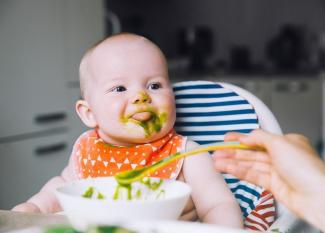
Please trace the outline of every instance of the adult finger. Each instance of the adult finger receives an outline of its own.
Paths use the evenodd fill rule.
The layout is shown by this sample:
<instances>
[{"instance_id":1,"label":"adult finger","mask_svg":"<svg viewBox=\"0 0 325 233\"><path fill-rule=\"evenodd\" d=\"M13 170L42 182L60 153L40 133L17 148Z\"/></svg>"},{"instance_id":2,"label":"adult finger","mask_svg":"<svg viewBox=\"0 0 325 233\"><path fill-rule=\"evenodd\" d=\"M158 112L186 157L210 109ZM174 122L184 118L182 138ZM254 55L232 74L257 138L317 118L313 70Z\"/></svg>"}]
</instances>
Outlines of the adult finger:
<instances>
[{"instance_id":1,"label":"adult finger","mask_svg":"<svg viewBox=\"0 0 325 233\"><path fill-rule=\"evenodd\" d=\"M258 129L251 132L251 133L244 137L240 137L238 140L244 144L261 147L261 148L265 148L267 150L271 149L273 145L277 143L277 141L282 140L281 136L276 135L266 132L262 130Z\"/></svg>"},{"instance_id":2,"label":"adult finger","mask_svg":"<svg viewBox=\"0 0 325 233\"><path fill-rule=\"evenodd\" d=\"M233 150L235 149L229 149L225 150L218 150L213 153L213 157L214 159L221 158L230 158L242 161L250 161L263 162L270 163L271 161L269 155L262 151L241 150L239 149Z\"/></svg>"},{"instance_id":3,"label":"adult finger","mask_svg":"<svg viewBox=\"0 0 325 233\"><path fill-rule=\"evenodd\" d=\"M224 162L220 161L220 162L215 164L216 168L221 172L223 172L231 174L235 176L240 179L245 180L256 185L262 186L266 188L266 189L270 189L270 182L271 178L269 172L265 172L244 166L238 166L238 163L235 163L231 161Z\"/></svg>"},{"instance_id":4,"label":"adult finger","mask_svg":"<svg viewBox=\"0 0 325 233\"><path fill-rule=\"evenodd\" d=\"M224 141L238 141L240 137L241 138L246 136L246 135L241 133L235 132L227 132L229 133L225 134Z\"/></svg>"},{"instance_id":5,"label":"adult finger","mask_svg":"<svg viewBox=\"0 0 325 233\"><path fill-rule=\"evenodd\" d=\"M234 167L241 168L249 170L250 169L261 172L270 172L271 168L271 166L269 163L253 161L244 161L228 158L223 158L219 159L215 159L215 165L218 170L219 166L228 169L228 165L229 166L232 168Z\"/></svg>"}]
</instances>

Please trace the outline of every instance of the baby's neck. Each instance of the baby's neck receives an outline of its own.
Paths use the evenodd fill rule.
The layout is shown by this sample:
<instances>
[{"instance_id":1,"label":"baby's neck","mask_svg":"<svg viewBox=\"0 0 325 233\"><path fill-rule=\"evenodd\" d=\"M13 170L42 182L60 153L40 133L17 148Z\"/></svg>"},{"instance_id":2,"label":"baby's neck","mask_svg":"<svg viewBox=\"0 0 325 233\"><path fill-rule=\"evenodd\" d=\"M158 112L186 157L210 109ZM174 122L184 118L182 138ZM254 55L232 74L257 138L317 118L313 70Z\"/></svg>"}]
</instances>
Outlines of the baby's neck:
<instances>
[{"instance_id":1,"label":"baby's neck","mask_svg":"<svg viewBox=\"0 0 325 233\"><path fill-rule=\"evenodd\" d=\"M139 143L133 143L116 139L113 138L106 135L99 130L96 130L98 137L104 141L106 143L114 146L121 147L129 147L139 145Z\"/></svg>"}]
</instances>

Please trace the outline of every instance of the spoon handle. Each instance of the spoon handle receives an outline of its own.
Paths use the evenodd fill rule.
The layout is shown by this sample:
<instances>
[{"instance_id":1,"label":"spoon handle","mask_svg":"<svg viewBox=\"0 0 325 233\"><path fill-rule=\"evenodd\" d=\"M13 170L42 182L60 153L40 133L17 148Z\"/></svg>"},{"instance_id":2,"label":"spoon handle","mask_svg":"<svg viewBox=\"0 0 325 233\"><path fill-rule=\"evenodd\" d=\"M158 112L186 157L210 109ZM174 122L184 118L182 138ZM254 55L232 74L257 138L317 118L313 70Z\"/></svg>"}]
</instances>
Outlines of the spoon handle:
<instances>
[{"instance_id":1,"label":"spoon handle","mask_svg":"<svg viewBox=\"0 0 325 233\"><path fill-rule=\"evenodd\" d=\"M153 171L158 169L178 159L187 157L192 155L197 154L204 152L215 151L213 150L229 149L233 149L254 150L262 150L262 148L251 146L246 145L239 142L234 141L232 142L221 142L209 144L202 145L192 150L181 153L177 153L166 158L161 160L147 168L145 174L149 174Z\"/></svg>"}]
</instances>

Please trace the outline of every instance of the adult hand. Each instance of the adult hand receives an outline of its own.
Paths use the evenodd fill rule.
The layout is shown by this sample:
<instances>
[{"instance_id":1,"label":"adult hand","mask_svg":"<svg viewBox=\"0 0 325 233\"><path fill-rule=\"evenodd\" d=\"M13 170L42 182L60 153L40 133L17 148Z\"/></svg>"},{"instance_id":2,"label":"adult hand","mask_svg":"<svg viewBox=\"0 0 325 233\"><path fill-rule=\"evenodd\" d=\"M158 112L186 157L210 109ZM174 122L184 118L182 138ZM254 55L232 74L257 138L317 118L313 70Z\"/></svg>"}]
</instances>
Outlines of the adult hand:
<instances>
[{"instance_id":1,"label":"adult hand","mask_svg":"<svg viewBox=\"0 0 325 233\"><path fill-rule=\"evenodd\" d=\"M246 180L257 185L262 186L272 192L276 199L285 205L298 216L308 221L325 231L325 200L324 196L325 192L325 165L311 146L307 138L301 135L291 134L281 136L268 133L261 130L256 130L248 135L244 135L236 133L230 133L226 135L225 141L239 141L245 144L259 147L265 150L263 151L229 150L218 151L214 152L215 166L219 171L229 173L234 175L240 179Z\"/></svg>"}]
</instances>

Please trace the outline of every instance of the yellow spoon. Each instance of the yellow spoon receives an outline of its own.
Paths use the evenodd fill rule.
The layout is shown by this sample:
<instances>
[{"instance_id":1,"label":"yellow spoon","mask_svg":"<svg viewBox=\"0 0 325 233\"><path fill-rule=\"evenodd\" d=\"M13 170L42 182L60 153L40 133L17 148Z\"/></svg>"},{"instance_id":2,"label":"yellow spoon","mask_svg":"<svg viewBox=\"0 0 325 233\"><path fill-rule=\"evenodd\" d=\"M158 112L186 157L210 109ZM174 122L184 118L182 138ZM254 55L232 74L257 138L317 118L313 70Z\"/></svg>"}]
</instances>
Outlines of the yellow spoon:
<instances>
[{"instance_id":1,"label":"yellow spoon","mask_svg":"<svg viewBox=\"0 0 325 233\"><path fill-rule=\"evenodd\" d=\"M238 142L221 142L217 143L209 144L200 146L192 150L182 153L177 153L163 159L159 161L154 164L138 169L121 172L114 176L119 185L125 186L130 184L133 182L141 180L143 177L147 176L154 171L178 159L190 156L199 153L211 151L225 149L233 149L256 150L262 150L259 148L250 146L242 144Z\"/></svg>"}]
</instances>

